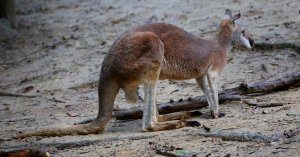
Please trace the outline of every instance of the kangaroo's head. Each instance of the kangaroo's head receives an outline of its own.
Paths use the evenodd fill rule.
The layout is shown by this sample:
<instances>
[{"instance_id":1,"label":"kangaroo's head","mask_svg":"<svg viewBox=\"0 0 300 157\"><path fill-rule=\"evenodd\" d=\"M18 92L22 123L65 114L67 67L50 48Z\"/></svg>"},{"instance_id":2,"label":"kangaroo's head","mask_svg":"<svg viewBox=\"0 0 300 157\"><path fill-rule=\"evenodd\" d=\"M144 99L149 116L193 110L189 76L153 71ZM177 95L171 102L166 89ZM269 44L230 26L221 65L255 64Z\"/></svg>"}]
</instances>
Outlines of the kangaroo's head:
<instances>
[{"instance_id":1,"label":"kangaroo's head","mask_svg":"<svg viewBox=\"0 0 300 157\"><path fill-rule=\"evenodd\" d=\"M236 23L235 21L241 17L241 15L240 13L233 15L232 16L232 11L228 9L227 8L224 16L220 24L221 28L225 28L224 27L230 30L231 33L232 31L232 41L234 46L240 46L248 48L252 48L254 44L254 40L250 38L249 33L248 35L245 29L241 29L243 28L237 24Z\"/></svg>"}]
</instances>

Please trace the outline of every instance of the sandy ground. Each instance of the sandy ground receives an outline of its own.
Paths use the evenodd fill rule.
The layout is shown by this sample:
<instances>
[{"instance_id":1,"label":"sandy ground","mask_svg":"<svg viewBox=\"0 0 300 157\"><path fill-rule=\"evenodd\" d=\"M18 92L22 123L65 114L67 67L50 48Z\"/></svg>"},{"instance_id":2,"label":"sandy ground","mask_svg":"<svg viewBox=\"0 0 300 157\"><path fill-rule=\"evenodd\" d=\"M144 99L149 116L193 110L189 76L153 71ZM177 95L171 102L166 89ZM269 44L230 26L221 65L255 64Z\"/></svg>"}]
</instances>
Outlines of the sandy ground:
<instances>
[{"instance_id":1,"label":"sandy ground","mask_svg":"<svg viewBox=\"0 0 300 157\"><path fill-rule=\"evenodd\" d=\"M79 147L58 148L51 146L43 148L55 156L160 156L154 151L158 148L169 149L173 153L197 154L197 156L224 156L229 153L233 156L297 156L300 152L300 142L293 142L288 144L226 141L216 138L207 138L200 136L193 136L192 132L197 132L196 128L185 128L174 130L149 133L141 132L141 120L129 121L117 121L112 119L104 132L96 135L55 137L51 138L30 138L22 140L11 140L11 136L19 131L30 130L50 125L69 124L94 116L97 112L97 92L96 88L102 60L110 46L120 33L137 25L154 22L165 22L174 24L200 37L209 38L218 28L218 24L227 7L235 11L241 11L243 17L239 21L253 36L256 42L299 42L300 36L300 0L288 0L284 1L274 0L257 1L253 0L244 1L238 0L213 1L209 0L185 0L160 1L136 0L129 1L121 0L56 0L50 1L28 0L17 0L18 37L0 43L0 91L16 93L27 87L33 88L23 94L39 96L34 98L0 97L0 139L0 150L6 150L13 149L17 145L37 142L48 143L60 141L100 140L91 144ZM300 127L300 88L294 88L287 91L278 92L258 97L264 101L285 102L285 106L268 108L254 108L240 102L230 102L220 106L220 111L226 113L225 117L218 119L207 119L208 109L201 109L204 115L193 119L198 121L212 128L237 128L269 135L274 134L281 134L285 130ZM286 49L267 51L243 51L235 49L229 55L228 63L220 79L219 89L234 87L243 82L248 83L271 78L277 78L287 73L299 70L300 64L300 54L290 49ZM203 94L194 80L180 81L171 81L165 80L158 83L157 101L164 102ZM115 107L126 108L139 106L127 104L124 99L124 95L121 90L115 102ZM142 139L128 138L136 136L146 136ZM267 114L262 114L264 110Z\"/></svg>"}]
</instances>

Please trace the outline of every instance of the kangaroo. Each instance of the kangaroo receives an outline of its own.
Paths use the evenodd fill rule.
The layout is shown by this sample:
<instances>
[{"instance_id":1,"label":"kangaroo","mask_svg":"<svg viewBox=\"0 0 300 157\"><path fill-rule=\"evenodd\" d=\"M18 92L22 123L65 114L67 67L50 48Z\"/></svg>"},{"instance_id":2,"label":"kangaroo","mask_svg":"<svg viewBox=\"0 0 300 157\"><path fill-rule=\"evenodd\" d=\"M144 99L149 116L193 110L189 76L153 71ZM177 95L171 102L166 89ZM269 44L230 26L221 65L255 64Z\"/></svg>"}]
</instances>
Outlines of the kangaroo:
<instances>
[{"instance_id":1,"label":"kangaroo","mask_svg":"<svg viewBox=\"0 0 300 157\"><path fill-rule=\"evenodd\" d=\"M98 90L99 104L98 116L92 122L85 124L47 128L17 135L17 138L23 138L31 136L59 136L77 134L89 134L98 133L104 130L108 122L112 116L114 99L121 88L125 93L126 100L130 102L136 102L138 98L136 92L139 84L143 84L145 93L142 123L142 129L146 131L156 131L180 128L186 126L187 122L182 119L191 117L189 112L180 112L163 115L159 115L155 101L156 88L158 80L172 79L173 80L183 80L195 78L207 98L212 118L218 118L219 106L218 101L217 80L226 63L226 57L233 45L243 46L247 48L252 48L254 41L234 22L242 16L239 14L232 15L232 11L227 9L223 18L220 24L220 31L210 40L200 39L189 33L173 25L164 23L156 23L139 26L123 33L119 37L112 45L102 64ZM208 91L210 87L212 94Z\"/></svg>"}]
</instances>

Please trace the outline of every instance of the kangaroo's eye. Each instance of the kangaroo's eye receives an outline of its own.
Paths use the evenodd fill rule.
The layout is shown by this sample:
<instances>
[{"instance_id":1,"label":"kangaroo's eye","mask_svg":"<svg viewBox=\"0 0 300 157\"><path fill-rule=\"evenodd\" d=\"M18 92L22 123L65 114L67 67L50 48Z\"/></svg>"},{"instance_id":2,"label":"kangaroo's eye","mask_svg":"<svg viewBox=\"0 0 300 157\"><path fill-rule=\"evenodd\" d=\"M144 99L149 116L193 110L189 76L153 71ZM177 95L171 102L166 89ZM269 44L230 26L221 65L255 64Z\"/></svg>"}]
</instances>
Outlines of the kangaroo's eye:
<instances>
[{"instance_id":1,"label":"kangaroo's eye","mask_svg":"<svg viewBox=\"0 0 300 157\"><path fill-rule=\"evenodd\" d=\"M241 31L242 35L245 35L245 30L243 30Z\"/></svg>"}]
</instances>

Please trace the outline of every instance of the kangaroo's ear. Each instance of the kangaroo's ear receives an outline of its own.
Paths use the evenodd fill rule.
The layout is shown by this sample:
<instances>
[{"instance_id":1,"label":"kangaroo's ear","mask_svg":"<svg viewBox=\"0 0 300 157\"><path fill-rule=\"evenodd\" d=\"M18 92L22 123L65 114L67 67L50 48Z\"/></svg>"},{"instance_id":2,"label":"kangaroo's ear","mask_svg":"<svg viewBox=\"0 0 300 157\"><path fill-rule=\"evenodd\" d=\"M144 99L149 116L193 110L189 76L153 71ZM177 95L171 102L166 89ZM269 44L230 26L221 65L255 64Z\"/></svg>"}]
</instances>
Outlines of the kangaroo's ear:
<instances>
[{"instance_id":1,"label":"kangaroo's ear","mask_svg":"<svg viewBox=\"0 0 300 157\"><path fill-rule=\"evenodd\" d=\"M232 11L230 9L226 9L225 13L222 19L223 20L228 19L226 20L230 20L232 17Z\"/></svg>"},{"instance_id":2,"label":"kangaroo's ear","mask_svg":"<svg viewBox=\"0 0 300 157\"><path fill-rule=\"evenodd\" d=\"M234 16L231 17L231 21L233 22L241 17L240 11L239 13L234 15Z\"/></svg>"},{"instance_id":3,"label":"kangaroo's ear","mask_svg":"<svg viewBox=\"0 0 300 157\"><path fill-rule=\"evenodd\" d=\"M226 15L228 15L231 19L232 15L232 11L230 9L226 9L225 14Z\"/></svg>"}]
</instances>

